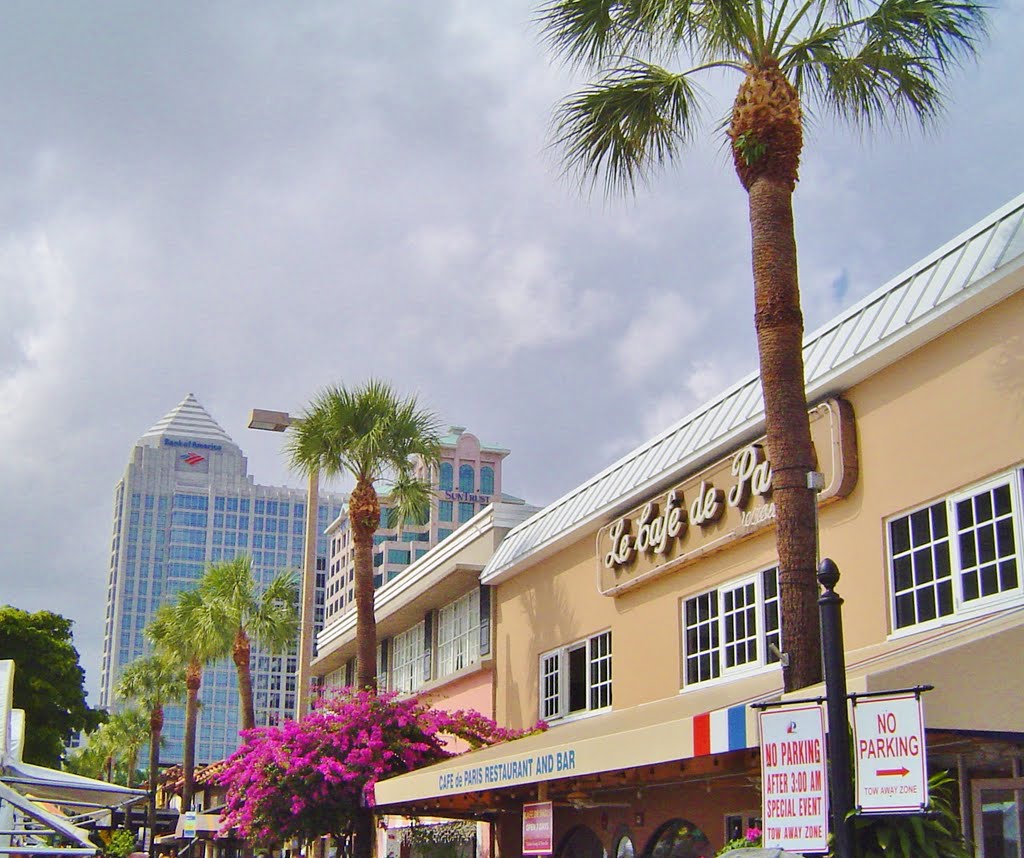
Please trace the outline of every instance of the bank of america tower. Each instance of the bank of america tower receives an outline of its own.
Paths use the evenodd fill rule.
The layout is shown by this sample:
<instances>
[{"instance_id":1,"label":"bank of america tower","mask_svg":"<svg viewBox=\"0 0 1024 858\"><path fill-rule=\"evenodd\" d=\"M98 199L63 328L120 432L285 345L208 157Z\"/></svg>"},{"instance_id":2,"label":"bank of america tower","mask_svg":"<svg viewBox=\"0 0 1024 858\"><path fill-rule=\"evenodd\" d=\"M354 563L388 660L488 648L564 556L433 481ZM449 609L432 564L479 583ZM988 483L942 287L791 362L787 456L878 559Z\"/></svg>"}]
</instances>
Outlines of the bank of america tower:
<instances>
[{"instance_id":1,"label":"bank of america tower","mask_svg":"<svg viewBox=\"0 0 1024 858\"><path fill-rule=\"evenodd\" d=\"M115 707L114 691L124 665L152 650L143 631L161 604L172 601L180 591L193 588L209 563L249 554L258 583L265 585L280 572L302 573L306 509L306 490L253 484L243 452L190 394L139 439L115 491L106 610L100 706ZM226 757L238 746L239 712L236 674L233 663L227 659L204 668L197 736L196 762L212 762ZM296 698L297 643L288 654L273 656L253 646L252 674L257 724L270 724L294 715ZM161 760L181 762L185 717L182 706L167 707ZM321 492L317 512L318 534L341 513L344 495ZM317 630L323 618L323 584L326 566L326 537L319 537L317 551Z\"/></svg>"}]
</instances>

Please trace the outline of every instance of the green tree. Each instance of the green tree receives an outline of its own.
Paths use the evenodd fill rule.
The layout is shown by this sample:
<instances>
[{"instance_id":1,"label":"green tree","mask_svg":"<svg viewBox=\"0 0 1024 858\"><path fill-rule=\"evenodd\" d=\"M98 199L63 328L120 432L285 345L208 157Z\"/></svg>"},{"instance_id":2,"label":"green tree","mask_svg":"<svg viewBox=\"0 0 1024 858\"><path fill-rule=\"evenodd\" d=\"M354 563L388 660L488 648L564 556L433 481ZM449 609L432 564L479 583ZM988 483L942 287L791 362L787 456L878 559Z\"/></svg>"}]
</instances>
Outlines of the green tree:
<instances>
[{"instance_id":1,"label":"green tree","mask_svg":"<svg viewBox=\"0 0 1024 858\"><path fill-rule=\"evenodd\" d=\"M150 721L148 713L133 707L115 712L100 729L108 734L115 756L123 762L126 770L126 784L129 788L133 787L137 776L139 751L147 744L150 737Z\"/></svg>"},{"instance_id":2,"label":"green tree","mask_svg":"<svg viewBox=\"0 0 1024 858\"><path fill-rule=\"evenodd\" d=\"M820 681L820 638L817 614L815 495L807 485L807 473L816 469L807 413L802 354L803 322L799 296L792 202L803 143L803 100L856 125L927 123L941 111L946 75L957 62L974 55L985 26L984 7L974 0L798 0L551 0L539 10L545 34L556 55L597 73L596 81L564 101L556 114L556 135L569 169L591 183L603 175L607 191L633 190L637 181L676 157L697 133L701 102L694 75L704 72L736 72L741 79L726 131L737 175L748 196L754 284L755 319L768 446L772 460L783 630L790 661L784 673L787 691ZM665 67L686 56L693 66L679 73Z\"/></svg>"},{"instance_id":3,"label":"green tree","mask_svg":"<svg viewBox=\"0 0 1024 858\"><path fill-rule=\"evenodd\" d=\"M219 624L232 632L230 654L236 667L243 729L253 729L255 721L251 675L251 641L255 640L261 647L273 653L281 653L295 642L298 629L297 599L298 591L293 574L277 575L262 592L258 592L252 572L251 559L246 555L209 566L199 585L200 595L215 615Z\"/></svg>"},{"instance_id":4,"label":"green tree","mask_svg":"<svg viewBox=\"0 0 1024 858\"><path fill-rule=\"evenodd\" d=\"M196 589L180 592L175 602L163 605L147 627L146 633L157 649L157 653L185 669L185 728L183 746L183 809L190 810L194 791L194 782L197 720L203 668L229 650L233 631L221 625L219 615Z\"/></svg>"},{"instance_id":5,"label":"green tree","mask_svg":"<svg viewBox=\"0 0 1024 858\"><path fill-rule=\"evenodd\" d=\"M85 746L68 759L66 767L69 771L95 778L103 778L111 782L120 783L132 787L138 778L138 753L148 739L148 717L140 709L128 708L111 715L106 722L86 736Z\"/></svg>"},{"instance_id":6,"label":"green tree","mask_svg":"<svg viewBox=\"0 0 1024 858\"><path fill-rule=\"evenodd\" d=\"M31 729L27 730L23 755L26 762L60 768L65 743L75 731L95 729L103 720L105 713L87 706L83 671L79 663L79 653L73 644L72 621L49 611L30 612L4 605L0 610L0 657L15 661L13 705L24 710Z\"/></svg>"},{"instance_id":7,"label":"green tree","mask_svg":"<svg viewBox=\"0 0 1024 858\"><path fill-rule=\"evenodd\" d=\"M182 666L164 656L153 655L136 659L124 667L115 692L120 699L134 703L149 715L149 766L148 770L149 788L148 825L151 834L155 832L156 816L156 781L159 771L159 753L164 722L164 705L181 702L185 695L185 673Z\"/></svg>"},{"instance_id":8,"label":"green tree","mask_svg":"<svg viewBox=\"0 0 1024 858\"><path fill-rule=\"evenodd\" d=\"M316 471L328 477L348 474L356 480L347 506L354 547L354 584L357 618L357 688L376 688L376 635L372 557L373 535L380 523L381 508L376 486L379 482L388 485L389 526L411 521L422 523L429 512L432 491L430 481L415 477L413 456L429 468L437 462L440 452L439 423L433 412L420 408L415 397L402 399L388 383L371 379L365 385L349 389L339 385L323 390L290 428L288 450L292 467L305 474Z\"/></svg>"}]
</instances>

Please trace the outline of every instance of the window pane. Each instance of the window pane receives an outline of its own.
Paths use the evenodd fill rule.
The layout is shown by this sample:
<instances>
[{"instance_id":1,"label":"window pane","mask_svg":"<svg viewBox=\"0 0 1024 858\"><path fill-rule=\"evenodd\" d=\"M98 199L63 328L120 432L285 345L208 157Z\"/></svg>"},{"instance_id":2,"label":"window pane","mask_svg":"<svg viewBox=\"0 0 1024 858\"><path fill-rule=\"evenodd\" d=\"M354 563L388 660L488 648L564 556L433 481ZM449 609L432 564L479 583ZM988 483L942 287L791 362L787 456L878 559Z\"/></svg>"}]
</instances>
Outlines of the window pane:
<instances>
[{"instance_id":1,"label":"window pane","mask_svg":"<svg viewBox=\"0 0 1024 858\"><path fill-rule=\"evenodd\" d=\"M1017 549L1013 526L1012 492L1006 482L957 503L957 526L959 533L958 543L960 550L961 594L965 602L996 595L1018 587L1017 569Z\"/></svg>"},{"instance_id":2,"label":"window pane","mask_svg":"<svg viewBox=\"0 0 1024 858\"><path fill-rule=\"evenodd\" d=\"M587 652L585 647L581 646L569 651L568 656L568 709L570 713L585 710L587 706Z\"/></svg>"}]
</instances>

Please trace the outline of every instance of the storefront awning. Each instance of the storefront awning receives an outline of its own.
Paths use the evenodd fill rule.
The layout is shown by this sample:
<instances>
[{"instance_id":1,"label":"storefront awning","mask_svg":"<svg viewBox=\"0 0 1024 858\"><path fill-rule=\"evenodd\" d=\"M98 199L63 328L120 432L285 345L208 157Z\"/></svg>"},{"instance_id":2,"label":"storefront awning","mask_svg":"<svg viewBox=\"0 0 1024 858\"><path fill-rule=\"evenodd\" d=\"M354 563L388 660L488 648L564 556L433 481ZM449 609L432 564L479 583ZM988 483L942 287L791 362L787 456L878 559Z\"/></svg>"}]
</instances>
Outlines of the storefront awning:
<instances>
[{"instance_id":1,"label":"storefront awning","mask_svg":"<svg viewBox=\"0 0 1024 858\"><path fill-rule=\"evenodd\" d=\"M546 732L459 756L432 766L377 783L375 791L377 806L400 805L431 799L588 775L744 749L758 745L756 712L745 703L694 713L695 701L709 702L724 697L721 686L717 690L650 703L553 727ZM770 687L776 682L766 675L760 684Z\"/></svg>"}]
</instances>

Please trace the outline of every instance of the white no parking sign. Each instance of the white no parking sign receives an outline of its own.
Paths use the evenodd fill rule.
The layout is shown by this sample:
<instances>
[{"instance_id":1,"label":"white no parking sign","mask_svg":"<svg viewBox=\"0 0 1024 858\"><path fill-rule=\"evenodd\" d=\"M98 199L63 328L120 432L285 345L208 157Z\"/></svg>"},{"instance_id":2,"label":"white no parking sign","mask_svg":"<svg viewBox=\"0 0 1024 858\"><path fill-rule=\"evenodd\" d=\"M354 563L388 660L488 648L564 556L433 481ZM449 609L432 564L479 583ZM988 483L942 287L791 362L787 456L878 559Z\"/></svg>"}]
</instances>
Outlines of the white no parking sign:
<instances>
[{"instance_id":1,"label":"white no parking sign","mask_svg":"<svg viewBox=\"0 0 1024 858\"><path fill-rule=\"evenodd\" d=\"M860 813L891 813L924 811L929 802L925 753L924 720L920 697L915 692L857 699L853 706L856 771L856 805Z\"/></svg>"}]
</instances>

